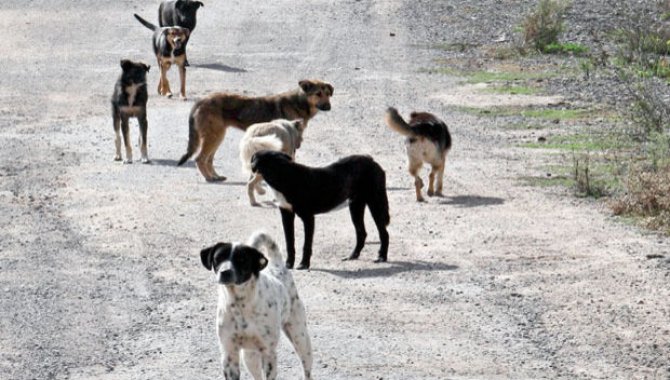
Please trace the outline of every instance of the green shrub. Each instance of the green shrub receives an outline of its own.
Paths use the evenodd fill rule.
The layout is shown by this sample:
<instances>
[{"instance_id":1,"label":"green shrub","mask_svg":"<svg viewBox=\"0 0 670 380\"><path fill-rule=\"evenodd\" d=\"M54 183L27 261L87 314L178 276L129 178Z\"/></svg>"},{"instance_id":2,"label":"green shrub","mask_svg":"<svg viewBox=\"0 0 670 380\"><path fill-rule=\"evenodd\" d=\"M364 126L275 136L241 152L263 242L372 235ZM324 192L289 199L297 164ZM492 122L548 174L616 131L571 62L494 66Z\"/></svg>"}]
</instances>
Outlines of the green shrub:
<instances>
[{"instance_id":1,"label":"green shrub","mask_svg":"<svg viewBox=\"0 0 670 380\"><path fill-rule=\"evenodd\" d=\"M555 0L540 0L536 9L530 14L526 18L523 23L523 27L524 41L527 46L531 46L535 49L542 52L547 46L558 43L558 38L563 29L563 17L568 5L565 1Z\"/></svg>"}]
</instances>

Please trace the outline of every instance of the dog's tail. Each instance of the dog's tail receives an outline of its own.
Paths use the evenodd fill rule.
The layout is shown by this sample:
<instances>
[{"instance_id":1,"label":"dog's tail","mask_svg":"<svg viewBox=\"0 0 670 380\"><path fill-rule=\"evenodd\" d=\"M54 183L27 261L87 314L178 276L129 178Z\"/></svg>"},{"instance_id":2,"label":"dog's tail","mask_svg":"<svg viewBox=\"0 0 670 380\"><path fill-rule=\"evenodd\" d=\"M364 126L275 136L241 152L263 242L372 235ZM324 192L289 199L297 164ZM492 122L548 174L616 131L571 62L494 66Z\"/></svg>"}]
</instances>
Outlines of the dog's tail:
<instances>
[{"instance_id":1,"label":"dog's tail","mask_svg":"<svg viewBox=\"0 0 670 380\"><path fill-rule=\"evenodd\" d=\"M403 135L410 137L416 136L416 133L404 119L400 115L396 109L390 106L386 111L385 120L388 126L393 130Z\"/></svg>"},{"instance_id":2,"label":"dog's tail","mask_svg":"<svg viewBox=\"0 0 670 380\"><path fill-rule=\"evenodd\" d=\"M242 163L243 169L247 174L251 173L251 159L254 154L262 150L282 151L283 147L282 141L275 135L259 136L252 136L248 137L245 135L240 142L239 150L240 152L240 159Z\"/></svg>"},{"instance_id":3,"label":"dog's tail","mask_svg":"<svg viewBox=\"0 0 670 380\"><path fill-rule=\"evenodd\" d=\"M276 243L269 234L262 231L257 231L252 234L248 241L248 245L262 251L268 257L269 261L283 264L283 258L280 250Z\"/></svg>"},{"instance_id":4,"label":"dog's tail","mask_svg":"<svg viewBox=\"0 0 670 380\"><path fill-rule=\"evenodd\" d=\"M134 17L142 24L149 29L153 31L155 31L158 27L144 19L137 14L134 14Z\"/></svg>"},{"instance_id":5,"label":"dog's tail","mask_svg":"<svg viewBox=\"0 0 670 380\"><path fill-rule=\"evenodd\" d=\"M198 148L199 142L199 135L197 130L195 127L194 112L196 107L194 107L189 116L189 138L186 152L181 158L177 164L177 166L181 166L195 153Z\"/></svg>"}]
</instances>

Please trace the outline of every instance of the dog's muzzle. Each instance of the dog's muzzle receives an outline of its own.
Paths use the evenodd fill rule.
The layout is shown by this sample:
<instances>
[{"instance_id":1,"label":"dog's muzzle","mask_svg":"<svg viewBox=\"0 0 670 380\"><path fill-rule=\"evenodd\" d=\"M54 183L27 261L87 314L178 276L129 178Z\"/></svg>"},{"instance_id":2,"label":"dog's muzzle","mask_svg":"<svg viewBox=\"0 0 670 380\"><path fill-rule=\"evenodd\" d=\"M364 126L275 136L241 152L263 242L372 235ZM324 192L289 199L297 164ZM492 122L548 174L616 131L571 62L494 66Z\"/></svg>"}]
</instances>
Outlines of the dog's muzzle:
<instances>
[{"instance_id":1,"label":"dog's muzzle","mask_svg":"<svg viewBox=\"0 0 670 380\"><path fill-rule=\"evenodd\" d=\"M224 285L229 285L234 284L237 282L235 273L232 269L230 270L225 270L218 273L217 280L218 283Z\"/></svg>"},{"instance_id":2,"label":"dog's muzzle","mask_svg":"<svg viewBox=\"0 0 670 380\"><path fill-rule=\"evenodd\" d=\"M322 111L328 111L332 108L331 107L330 103L326 103L322 104L317 104L317 108Z\"/></svg>"}]
</instances>

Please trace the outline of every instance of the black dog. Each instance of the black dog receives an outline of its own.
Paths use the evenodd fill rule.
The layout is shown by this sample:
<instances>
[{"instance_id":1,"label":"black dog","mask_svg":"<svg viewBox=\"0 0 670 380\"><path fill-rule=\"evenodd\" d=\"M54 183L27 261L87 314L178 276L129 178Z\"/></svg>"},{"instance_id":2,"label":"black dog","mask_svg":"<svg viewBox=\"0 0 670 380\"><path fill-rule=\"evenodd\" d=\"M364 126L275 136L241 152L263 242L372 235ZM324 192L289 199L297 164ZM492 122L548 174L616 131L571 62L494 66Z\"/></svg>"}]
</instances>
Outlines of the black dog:
<instances>
[{"instance_id":1,"label":"black dog","mask_svg":"<svg viewBox=\"0 0 670 380\"><path fill-rule=\"evenodd\" d=\"M197 18L196 19L198 8L205 6L201 1L183 0L167 0L169 1L164 1L160 4L158 13L159 23L160 27L174 26L178 26L186 28L192 33L196 26ZM185 63L186 66L190 66L187 59ZM187 46L185 42L184 47Z\"/></svg>"},{"instance_id":2,"label":"black dog","mask_svg":"<svg viewBox=\"0 0 670 380\"><path fill-rule=\"evenodd\" d=\"M172 26L178 26L188 28L191 32L195 29L197 20L196 17L198 9L204 5L202 2L189 0L168 0L161 3L159 7L159 24L161 27Z\"/></svg>"},{"instance_id":3,"label":"black dog","mask_svg":"<svg viewBox=\"0 0 670 380\"><path fill-rule=\"evenodd\" d=\"M303 249L303 256L298 269L309 269L312 250L312 243L314 231L314 215L322 213L326 213L349 201L349 209L356 233L356 247L347 259L353 260L358 258L365 242L366 234L364 223L364 211L367 204L378 230L381 245L376 262L387 262L389 237L386 227L390 221L388 201L386 191L385 171L370 157L358 155L349 156L323 168L312 168L293 162L289 156L283 153L274 151L260 151L252 157L251 168L254 173L259 172L274 191L279 202L287 249L287 267L292 269L295 259L294 236L294 220L296 214L302 219L305 231L305 239Z\"/></svg>"},{"instance_id":4,"label":"black dog","mask_svg":"<svg viewBox=\"0 0 670 380\"><path fill-rule=\"evenodd\" d=\"M121 141L120 130L122 131L126 152L126 158L125 163L132 163L132 151L129 133L129 117L136 117L139 123L140 129L140 146L142 158L142 162L149 163L147 152L147 134L148 126L146 110L148 95L146 84L146 74L151 67L141 62L133 62L129 60L122 60L120 64L123 71L116 83L111 101L112 107L113 125L115 132L115 141L116 153L114 160L121 161Z\"/></svg>"}]
</instances>

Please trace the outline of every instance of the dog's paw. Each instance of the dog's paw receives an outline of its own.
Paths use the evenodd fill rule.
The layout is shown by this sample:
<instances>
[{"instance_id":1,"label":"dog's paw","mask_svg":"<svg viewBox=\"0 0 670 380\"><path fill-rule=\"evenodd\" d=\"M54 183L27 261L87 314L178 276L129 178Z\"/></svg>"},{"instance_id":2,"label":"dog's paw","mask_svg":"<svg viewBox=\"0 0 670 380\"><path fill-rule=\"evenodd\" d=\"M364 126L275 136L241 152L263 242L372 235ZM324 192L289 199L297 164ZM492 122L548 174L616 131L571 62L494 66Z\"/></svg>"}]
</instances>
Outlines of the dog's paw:
<instances>
[{"instance_id":1,"label":"dog's paw","mask_svg":"<svg viewBox=\"0 0 670 380\"><path fill-rule=\"evenodd\" d=\"M218 176L213 176L209 178L206 179L207 182L222 182L226 180L228 178L224 176L222 176L216 175Z\"/></svg>"},{"instance_id":2,"label":"dog's paw","mask_svg":"<svg viewBox=\"0 0 670 380\"><path fill-rule=\"evenodd\" d=\"M259 207L262 205L256 201L250 201L250 205L253 207Z\"/></svg>"},{"instance_id":3,"label":"dog's paw","mask_svg":"<svg viewBox=\"0 0 670 380\"><path fill-rule=\"evenodd\" d=\"M286 264L286 268L289 269L293 269L294 263L293 261L288 261L287 259Z\"/></svg>"},{"instance_id":4,"label":"dog's paw","mask_svg":"<svg viewBox=\"0 0 670 380\"><path fill-rule=\"evenodd\" d=\"M184 95L180 95L180 100L182 101L186 101L188 100L186 96Z\"/></svg>"},{"instance_id":5,"label":"dog's paw","mask_svg":"<svg viewBox=\"0 0 670 380\"><path fill-rule=\"evenodd\" d=\"M133 160L131 159L125 159L127 160L123 160L123 164L132 164L133 162Z\"/></svg>"},{"instance_id":6,"label":"dog's paw","mask_svg":"<svg viewBox=\"0 0 670 380\"><path fill-rule=\"evenodd\" d=\"M417 197L417 202L425 202L425 199L422 197Z\"/></svg>"},{"instance_id":7,"label":"dog's paw","mask_svg":"<svg viewBox=\"0 0 670 380\"><path fill-rule=\"evenodd\" d=\"M380 263L387 262L387 258L385 257L380 256L372 262L376 263Z\"/></svg>"},{"instance_id":8,"label":"dog's paw","mask_svg":"<svg viewBox=\"0 0 670 380\"><path fill-rule=\"evenodd\" d=\"M439 197L444 197L444 196L442 192L443 191L436 191L434 195L434 196Z\"/></svg>"},{"instance_id":9,"label":"dog's paw","mask_svg":"<svg viewBox=\"0 0 670 380\"><path fill-rule=\"evenodd\" d=\"M170 92L169 92L164 95L168 98L172 98L173 96L174 95Z\"/></svg>"},{"instance_id":10,"label":"dog's paw","mask_svg":"<svg viewBox=\"0 0 670 380\"><path fill-rule=\"evenodd\" d=\"M113 160L116 161L121 161L122 159L120 155L116 155Z\"/></svg>"},{"instance_id":11,"label":"dog's paw","mask_svg":"<svg viewBox=\"0 0 670 380\"><path fill-rule=\"evenodd\" d=\"M433 190L432 189L428 189L427 194L430 197L434 196L435 194Z\"/></svg>"},{"instance_id":12,"label":"dog's paw","mask_svg":"<svg viewBox=\"0 0 670 380\"><path fill-rule=\"evenodd\" d=\"M301 263L300 263L298 267L295 269L300 270L308 270L309 268L309 264Z\"/></svg>"},{"instance_id":13,"label":"dog's paw","mask_svg":"<svg viewBox=\"0 0 670 380\"><path fill-rule=\"evenodd\" d=\"M356 260L358 259L360 254L353 253L348 256L342 259L342 261L347 261Z\"/></svg>"},{"instance_id":14,"label":"dog's paw","mask_svg":"<svg viewBox=\"0 0 670 380\"><path fill-rule=\"evenodd\" d=\"M266 190L261 186L256 186L255 188L256 192L260 195L264 195L266 194Z\"/></svg>"}]
</instances>

